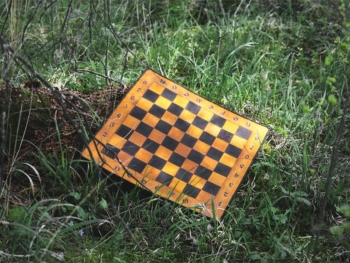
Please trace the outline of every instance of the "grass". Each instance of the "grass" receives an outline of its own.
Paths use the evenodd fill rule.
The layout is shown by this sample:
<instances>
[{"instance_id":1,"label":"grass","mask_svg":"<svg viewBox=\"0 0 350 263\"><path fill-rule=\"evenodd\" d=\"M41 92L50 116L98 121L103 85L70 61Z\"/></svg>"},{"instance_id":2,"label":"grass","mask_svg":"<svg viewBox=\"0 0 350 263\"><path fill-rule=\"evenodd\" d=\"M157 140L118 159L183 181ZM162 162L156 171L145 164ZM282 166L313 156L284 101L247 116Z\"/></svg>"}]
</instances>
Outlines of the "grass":
<instances>
[{"instance_id":1,"label":"grass","mask_svg":"<svg viewBox=\"0 0 350 263\"><path fill-rule=\"evenodd\" d=\"M270 135L221 221L210 220L149 193L94 167L90 162L70 155L68 149L62 148L56 153L47 154L39 144L37 152L24 159L14 153L21 148L22 129L6 126L16 139L7 143L5 151L9 156L10 172L4 178L4 188L0 197L0 259L9 262L27 261L108 262L308 262L344 261L348 256L349 236L344 235L340 241L329 229L346 219L335 208L349 202L349 114L343 108L349 93L349 29L345 18L349 11L348 2L340 1L332 6L327 1L305 2L302 6L299 1L285 9L278 9L274 1L266 1L266 9L246 1L234 1L231 5L221 0L225 12L211 0L206 7L195 1L121 1L113 4L78 1L60 1L51 5L27 0L19 10L23 2L6 0L1 6L3 11L0 26L1 33L31 64L42 75L59 88L90 92L114 83L110 79L132 84L146 67L150 67L199 94L238 113L265 124L271 128ZM13 61L8 65L12 84L21 85L31 74ZM331 186L327 191L327 178L335 146L338 156ZM328 196L324 222L320 227L317 223L324 195ZM15 180L28 181L29 188L17 189ZM314 250L314 237L317 233L321 233L318 249ZM338 129L344 129L340 142L335 139ZM340 120L344 113L346 122L340 127ZM1 86L5 77L1 72Z\"/></svg>"}]
</instances>

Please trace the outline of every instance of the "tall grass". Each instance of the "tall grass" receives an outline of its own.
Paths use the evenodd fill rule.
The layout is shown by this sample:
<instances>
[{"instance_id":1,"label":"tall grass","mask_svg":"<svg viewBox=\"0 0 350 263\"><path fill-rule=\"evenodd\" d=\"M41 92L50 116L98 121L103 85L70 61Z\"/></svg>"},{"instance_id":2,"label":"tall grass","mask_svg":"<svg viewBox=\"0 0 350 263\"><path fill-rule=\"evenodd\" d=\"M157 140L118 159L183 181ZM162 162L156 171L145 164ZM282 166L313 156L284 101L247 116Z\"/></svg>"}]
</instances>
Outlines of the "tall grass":
<instances>
[{"instance_id":1,"label":"tall grass","mask_svg":"<svg viewBox=\"0 0 350 263\"><path fill-rule=\"evenodd\" d=\"M348 2L342 1L332 6L326 1L306 2L293 5L291 0L287 9L277 8L275 1L264 1L266 9L249 1L206 1L207 5L197 1L134 1L100 2L96 1L22 2L6 0L2 5L1 35L24 56L39 73L59 88L89 92L110 84L133 83L147 66L199 94L238 113L265 124L271 128L271 134L229 206L221 221L211 220L129 184L98 168L91 162L72 156L63 147L57 152L46 153L43 147L21 159L15 152L14 144L22 140L23 134L14 132L4 151L10 156L8 162L12 168L4 178L4 187L1 191L0 259L11 262L22 261L141 262L220 262L246 261L267 262L310 262L314 253L314 261L343 261L348 255L348 243L337 241L328 229L342 221L335 207L350 203L347 196L349 167L349 115L343 107L348 95L349 35L341 15L349 12ZM344 128L338 149L338 162L329 191L323 224L317 226L317 219L327 187L326 179L336 137L336 130ZM11 63L11 82L18 86L31 77L19 64ZM12 183L19 179L29 183L34 189L17 189ZM312 236L318 233L322 238L316 251ZM7 125L10 134L9 124L17 123L9 117ZM344 115L344 127L339 127L340 119ZM53 128L60 130L57 122Z\"/></svg>"}]
</instances>

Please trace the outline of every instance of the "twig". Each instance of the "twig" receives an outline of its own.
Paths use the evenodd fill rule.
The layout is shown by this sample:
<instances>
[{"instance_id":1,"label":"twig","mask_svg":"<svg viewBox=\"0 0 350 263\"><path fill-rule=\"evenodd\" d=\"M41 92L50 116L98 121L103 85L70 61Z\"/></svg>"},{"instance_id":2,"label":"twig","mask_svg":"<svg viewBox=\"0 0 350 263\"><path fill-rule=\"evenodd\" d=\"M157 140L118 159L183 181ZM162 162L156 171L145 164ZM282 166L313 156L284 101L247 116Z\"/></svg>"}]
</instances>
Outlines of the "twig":
<instances>
[{"instance_id":1,"label":"twig","mask_svg":"<svg viewBox=\"0 0 350 263\"><path fill-rule=\"evenodd\" d=\"M42 4L42 1L39 1L36 6L34 11L33 12L30 16L27 23L25 25L23 29L21 41L21 43L25 43L25 34L27 30L27 29L32 21L32 20L35 16L36 15L39 8Z\"/></svg>"},{"instance_id":2,"label":"twig","mask_svg":"<svg viewBox=\"0 0 350 263\"><path fill-rule=\"evenodd\" d=\"M3 46L4 54L4 68L3 73L4 71L5 89L5 95L2 109L1 114L1 125L0 129L1 129L0 156L0 194L2 191L3 183L4 177L5 179L4 168L5 163L6 133L6 128L5 124L7 111L9 103L10 84L9 75L8 77L9 71L9 54L7 50L5 45L1 45Z\"/></svg>"},{"instance_id":3,"label":"twig","mask_svg":"<svg viewBox=\"0 0 350 263\"><path fill-rule=\"evenodd\" d=\"M123 82L110 77L108 75L104 75L99 73L92 70L86 69L80 69L76 68L75 71L79 73L85 72L93 74L97 76L105 78L106 80L115 82L119 84L124 88L127 86L123 83Z\"/></svg>"},{"instance_id":4,"label":"twig","mask_svg":"<svg viewBox=\"0 0 350 263\"><path fill-rule=\"evenodd\" d=\"M87 141L80 128L72 119L66 106L65 103L69 105L79 114L80 110L62 94L57 90L44 78L21 56L9 45L7 43L1 35L0 38L0 42L4 48L5 60L4 66L5 78L7 78L7 83L9 82L8 78L6 74L8 66L8 59L10 55L15 61L21 62L30 72L33 76L41 81L51 92L54 98L60 106L63 113L69 123L77 130L83 141L85 146L88 146ZM123 224L135 243L140 252L144 252L125 222L123 220L119 213L116 210L115 212L118 218ZM81 205L88 198L98 189L99 185L98 185L88 193L80 203ZM116 82L120 82L107 76L88 70L79 70L81 71L85 71L107 78ZM6 117L6 102L4 105L2 117L5 121ZM99 173L100 169L94 160L95 165L95 169L94 173ZM125 167L121 164L126 173L130 176L137 180L133 175L129 173ZM4 121L2 123L2 139L4 136ZM81 115L81 116L87 124L86 115ZM1 149L1 153L3 149L4 140L2 140L0 151ZM52 238L46 247L48 247L52 244L53 240ZM90 147L87 147L91 157L92 155ZM1 160L0 166L1 170L3 167L2 162ZM0 156L3 161L3 152ZM108 177L101 181L104 182ZM9 101L6 98L5 101ZM141 182L138 183L142 184Z\"/></svg>"},{"instance_id":5,"label":"twig","mask_svg":"<svg viewBox=\"0 0 350 263\"><path fill-rule=\"evenodd\" d=\"M105 53L106 51L105 57L105 61L104 65L105 75L108 77L109 77L108 66L109 47L110 42L109 39L109 34L107 34L106 47ZM110 0L107 0L106 2L106 6L105 10L107 10L107 16L110 17ZM106 78L106 83L108 87L110 84L109 79L110 78Z\"/></svg>"},{"instance_id":6,"label":"twig","mask_svg":"<svg viewBox=\"0 0 350 263\"><path fill-rule=\"evenodd\" d=\"M68 4L66 13L65 14L64 20L61 27L61 36L65 35L64 34L66 24L68 24L69 15L71 14L72 6L72 4L73 0L70 0Z\"/></svg>"},{"instance_id":7,"label":"twig","mask_svg":"<svg viewBox=\"0 0 350 263\"><path fill-rule=\"evenodd\" d=\"M21 56L9 45L7 43L1 35L0 37L0 41L8 57L10 56L16 61L20 62L30 71L33 76L41 81L51 92L54 98L58 104L61 108L65 117L70 124L77 130L80 136L88 150L92 157L92 153L90 147L88 147L87 141L85 137L82 132L81 127L74 122L69 114L69 110L66 106L65 103L72 107L78 114L81 111L70 101L62 94L57 90L44 78ZM118 217L122 222L125 226L127 230L132 237L136 244L136 245L141 252L143 251L139 244L136 240L131 231L127 226L120 216L116 213ZM100 187L98 185L88 193L80 203L79 205L83 203L86 199L90 197L92 193L96 191ZM143 186L142 182L139 182L126 168L122 163L120 163L127 174L133 178ZM86 70L80 70L83 71L87 71L91 73L105 77L117 82L117 80L112 79L108 77L92 71ZM94 160L93 161L96 169L94 172L95 174L100 172L101 170ZM85 115L80 115L83 119L86 124L88 123ZM51 239L46 246L49 247L52 243L53 239ZM108 177L101 181L103 182L108 179Z\"/></svg>"},{"instance_id":8,"label":"twig","mask_svg":"<svg viewBox=\"0 0 350 263\"><path fill-rule=\"evenodd\" d=\"M20 62L30 71L32 75L38 79L49 89L52 94L54 98L61 108L65 117L70 125L76 129L85 147L87 147L90 154L92 156L91 150L88 146L87 140L82 131L81 127L74 122L69 114L68 110L65 105L64 102L73 108L77 113L82 112L78 108L56 89L44 78L21 56L9 45L0 34L0 43L8 54L12 56L12 57L16 62ZM88 126L88 122L85 115L82 115L85 124ZM91 133L90 129L88 133ZM97 163L95 167L98 167Z\"/></svg>"},{"instance_id":9,"label":"twig","mask_svg":"<svg viewBox=\"0 0 350 263\"><path fill-rule=\"evenodd\" d=\"M139 59L129 47L128 44L125 43L122 38L115 30L115 29L112 24L109 17L107 17L107 22L105 18L106 17L101 16L96 10L96 14L100 17L99 18L103 23L110 31L114 37L122 46L126 51L127 49L127 53L131 54L139 63L141 66L146 67L144 66L149 67L149 65L146 61L146 66L145 63L140 59ZM90 2L93 8L95 9L93 2Z\"/></svg>"}]
</instances>

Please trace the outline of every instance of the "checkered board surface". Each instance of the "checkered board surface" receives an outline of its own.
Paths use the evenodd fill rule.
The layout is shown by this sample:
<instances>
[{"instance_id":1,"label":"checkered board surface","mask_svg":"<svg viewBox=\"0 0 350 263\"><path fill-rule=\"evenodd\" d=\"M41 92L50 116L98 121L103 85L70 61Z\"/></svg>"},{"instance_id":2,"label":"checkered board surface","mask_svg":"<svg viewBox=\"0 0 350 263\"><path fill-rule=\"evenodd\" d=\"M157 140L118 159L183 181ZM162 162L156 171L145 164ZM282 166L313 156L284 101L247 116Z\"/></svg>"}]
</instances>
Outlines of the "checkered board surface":
<instances>
[{"instance_id":1,"label":"checkered board surface","mask_svg":"<svg viewBox=\"0 0 350 263\"><path fill-rule=\"evenodd\" d=\"M233 195L237 189L258 151L268 132L267 128L219 106L197 95L151 70L146 70L122 100L108 120L88 146L83 152L83 156L88 159L93 158L99 165L121 177L135 184L143 187L163 197L178 203L186 207L191 207L211 217L215 216L220 219Z\"/></svg>"}]
</instances>

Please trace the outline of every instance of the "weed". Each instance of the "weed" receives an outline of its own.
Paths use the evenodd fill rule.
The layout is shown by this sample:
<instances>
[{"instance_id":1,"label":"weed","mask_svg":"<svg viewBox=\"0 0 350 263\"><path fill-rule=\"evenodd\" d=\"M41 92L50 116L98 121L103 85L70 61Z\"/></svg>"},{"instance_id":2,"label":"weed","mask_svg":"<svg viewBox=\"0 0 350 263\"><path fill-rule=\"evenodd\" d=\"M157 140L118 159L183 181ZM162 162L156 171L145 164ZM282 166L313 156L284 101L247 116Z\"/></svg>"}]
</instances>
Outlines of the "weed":
<instances>
[{"instance_id":1,"label":"weed","mask_svg":"<svg viewBox=\"0 0 350 263\"><path fill-rule=\"evenodd\" d=\"M201 215L164 200L100 170L91 162L77 158L80 149L62 147L59 121L44 121L40 124L55 131L50 137L45 137L34 153L22 155L25 130L28 124L27 113L34 113L40 106L34 103L26 112L17 107L18 118L27 122L8 122L14 101L1 110L7 124L1 126L8 142L0 142L1 159L9 155L8 162L0 162L1 166L9 168L0 192L1 209L0 260L10 261L153 262L231 262L235 261L278 262L311 262L312 256L306 251L313 248L312 238L315 228L322 237L314 261L344 260L348 252L347 213L340 205L348 204L349 172L349 113L344 110L348 93L349 59L348 0L286 1L284 5L277 1L142 1L70 1L46 2L5 0L0 5L3 18L0 22L1 37L7 40L37 73L61 89L73 89L86 93L113 84L133 83L146 67L150 67L197 93L229 109L270 126L272 132L228 208L221 221L211 221ZM0 62L4 69L0 74L0 89L6 82L18 86L33 77L17 59L17 65L2 42L5 57ZM338 163L332 174L332 184L327 183L325 176L328 172L336 139L335 135L342 117L344 131L337 147ZM315 225L315 217L322 209L322 198L328 192L323 224ZM54 139L58 142L55 151L46 152L44 144ZM16 181L24 181L29 188L17 189ZM91 136L87 125L82 128L85 137ZM336 235L340 241L334 242Z\"/></svg>"}]
</instances>

